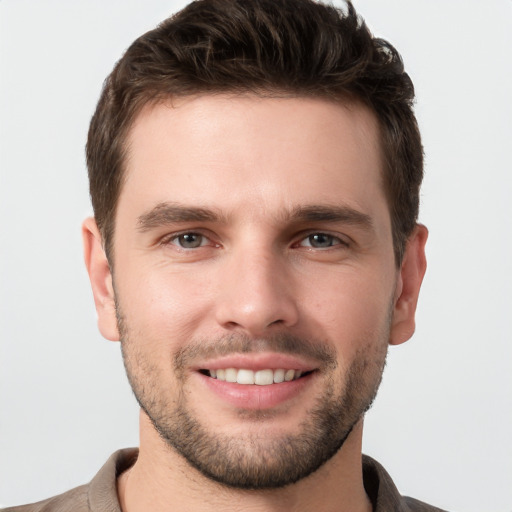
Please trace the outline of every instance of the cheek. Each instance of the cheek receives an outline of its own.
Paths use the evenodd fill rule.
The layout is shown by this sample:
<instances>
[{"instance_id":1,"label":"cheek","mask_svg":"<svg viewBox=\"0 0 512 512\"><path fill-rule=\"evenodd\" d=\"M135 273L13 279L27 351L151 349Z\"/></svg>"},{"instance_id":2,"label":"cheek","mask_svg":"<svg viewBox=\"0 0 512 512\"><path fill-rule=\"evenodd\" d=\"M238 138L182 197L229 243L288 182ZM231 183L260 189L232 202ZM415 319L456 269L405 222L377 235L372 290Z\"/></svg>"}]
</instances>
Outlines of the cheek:
<instances>
[{"instance_id":1,"label":"cheek","mask_svg":"<svg viewBox=\"0 0 512 512\"><path fill-rule=\"evenodd\" d=\"M309 324L313 326L315 331L311 334L328 340L335 344L342 357L349 357L356 352L362 343L387 343L389 324L389 314L392 292L392 286L388 283L384 283L381 278L366 277L360 272L344 272L332 273L325 282L330 284L322 289L318 287L305 287L301 293L305 297L310 297L303 304L303 310Z\"/></svg>"},{"instance_id":2,"label":"cheek","mask_svg":"<svg viewBox=\"0 0 512 512\"><path fill-rule=\"evenodd\" d=\"M123 279L122 287L118 290L118 295L122 309L131 330L144 336L147 342L161 342L169 346L173 340L191 336L205 316L211 297L209 290L210 284L201 276L196 273L180 273L164 267L148 269L141 269L124 275L129 275L129 279Z\"/></svg>"}]
</instances>

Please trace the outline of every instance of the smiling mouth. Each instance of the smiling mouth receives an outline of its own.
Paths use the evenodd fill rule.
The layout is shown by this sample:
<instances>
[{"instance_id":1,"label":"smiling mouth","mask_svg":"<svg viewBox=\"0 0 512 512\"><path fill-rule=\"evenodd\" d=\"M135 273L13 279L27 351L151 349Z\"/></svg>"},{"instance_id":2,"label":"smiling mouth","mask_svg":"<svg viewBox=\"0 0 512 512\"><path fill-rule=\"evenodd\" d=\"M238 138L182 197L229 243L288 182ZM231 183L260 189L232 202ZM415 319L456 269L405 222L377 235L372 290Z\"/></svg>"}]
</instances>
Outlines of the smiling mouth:
<instances>
[{"instance_id":1,"label":"smiling mouth","mask_svg":"<svg viewBox=\"0 0 512 512\"><path fill-rule=\"evenodd\" d=\"M312 373L312 371L306 371L290 369L264 369L255 371L247 369L226 368L224 369L201 369L200 373L209 377L222 381L246 385L254 385L265 386L293 381Z\"/></svg>"}]
</instances>

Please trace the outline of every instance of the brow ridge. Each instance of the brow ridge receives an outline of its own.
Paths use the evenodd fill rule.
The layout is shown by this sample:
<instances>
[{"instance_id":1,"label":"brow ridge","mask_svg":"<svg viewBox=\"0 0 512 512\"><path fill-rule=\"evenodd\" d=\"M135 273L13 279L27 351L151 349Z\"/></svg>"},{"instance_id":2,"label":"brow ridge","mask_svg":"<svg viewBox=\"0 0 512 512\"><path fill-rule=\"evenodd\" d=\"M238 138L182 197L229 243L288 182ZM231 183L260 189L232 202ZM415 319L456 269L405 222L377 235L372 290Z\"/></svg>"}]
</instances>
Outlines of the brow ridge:
<instances>
[{"instance_id":1,"label":"brow ridge","mask_svg":"<svg viewBox=\"0 0 512 512\"><path fill-rule=\"evenodd\" d=\"M308 222L341 222L352 225L359 225L368 229L373 228L373 221L369 215L348 206L328 205L308 205L295 207L290 216L292 220Z\"/></svg>"},{"instance_id":2,"label":"brow ridge","mask_svg":"<svg viewBox=\"0 0 512 512\"><path fill-rule=\"evenodd\" d=\"M168 202L161 202L151 209L138 217L137 225L140 232L145 232L152 229L174 223L185 222L215 222L221 220L221 215L216 211L210 208L186 206L178 203Z\"/></svg>"},{"instance_id":3,"label":"brow ridge","mask_svg":"<svg viewBox=\"0 0 512 512\"><path fill-rule=\"evenodd\" d=\"M145 232L166 225L183 222L227 222L226 218L216 209L183 205L175 202L162 202L138 217L137 225L140 232ZM289 211L284 211L280 217L284 221L300 223L301 222L342 222L346 224L359 226L369 229L373 229L373 222L370 216L351 207L343 205L300 205Z\"/></svg>"}]
</instances>

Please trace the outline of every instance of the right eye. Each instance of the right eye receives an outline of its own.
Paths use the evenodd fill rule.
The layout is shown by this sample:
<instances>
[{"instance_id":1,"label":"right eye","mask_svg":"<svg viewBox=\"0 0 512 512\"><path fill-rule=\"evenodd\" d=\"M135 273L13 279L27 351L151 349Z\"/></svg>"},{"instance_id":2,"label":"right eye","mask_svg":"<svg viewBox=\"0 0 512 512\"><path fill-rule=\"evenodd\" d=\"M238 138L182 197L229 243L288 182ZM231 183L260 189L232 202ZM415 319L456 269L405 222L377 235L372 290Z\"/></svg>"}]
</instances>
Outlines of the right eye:
<instances>
[{"instance_id":1,"label":"right eye","mask_svg":"<svg viewBox=\"0 0 512 512\"><path fill-rule=\"evenodd\" d=\"M201 247L212 243L206 236L201 234L192 232L182 233L183 234L176 235L170 239L168 243L172 244L184 249L193 249Z\"/></svg>"}]
</instances>

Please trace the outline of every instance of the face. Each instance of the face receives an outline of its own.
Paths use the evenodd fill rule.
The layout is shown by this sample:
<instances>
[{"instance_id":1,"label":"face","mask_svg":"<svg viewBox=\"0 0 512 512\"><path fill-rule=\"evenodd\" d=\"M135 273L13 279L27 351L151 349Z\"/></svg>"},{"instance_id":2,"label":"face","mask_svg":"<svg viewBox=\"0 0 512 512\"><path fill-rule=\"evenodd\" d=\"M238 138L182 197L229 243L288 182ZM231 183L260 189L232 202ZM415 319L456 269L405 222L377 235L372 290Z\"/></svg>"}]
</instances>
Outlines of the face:
<instances>
[{"instance_id":1,"label":"face","mask_svg":"<svg viewBox=\"0 0 512 512\"><path fill-rule=\"evenodd\" d=\"M307 476L335 455L374 398L382 373L389 341L404 341L411 322L411 308L400 304L410 286L404 286L404 271L395 267L390 218L384 193L377 124L371 112L359 105L333 104L319 99L202 96L144 109L130 132L125 182L118 203L114 243L113 288L109 285L110 273L99 248L91 249L89 263L102 333L109 339L121 338L125 366L136 397L156 430L169 447L208 477L233 487L260 488L283 486Z\"/></svg>"}]
</instances>

